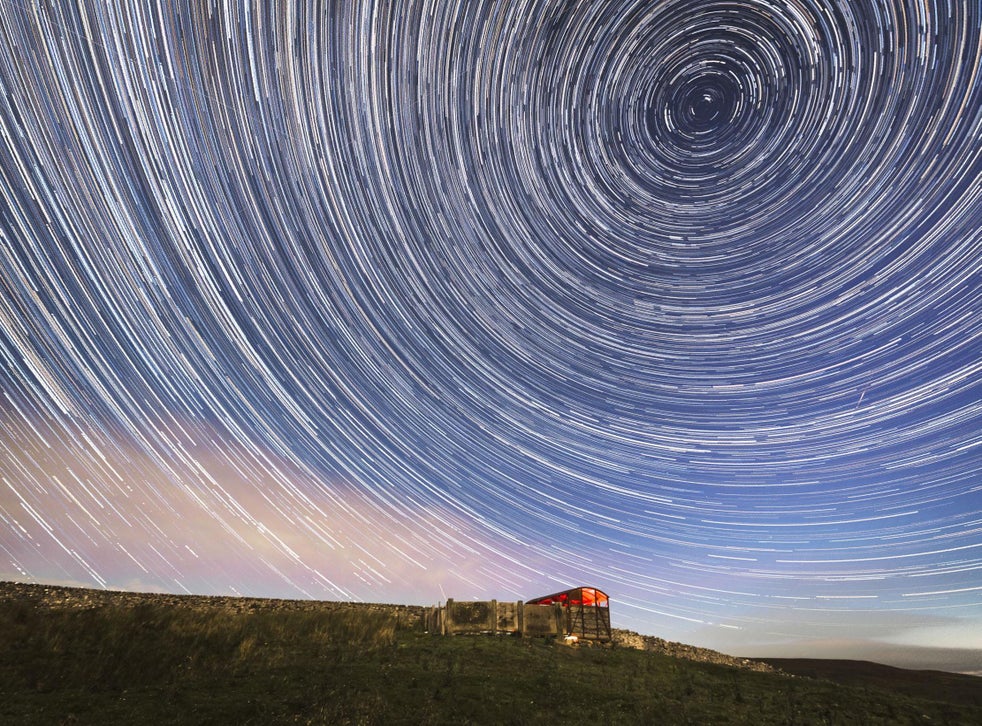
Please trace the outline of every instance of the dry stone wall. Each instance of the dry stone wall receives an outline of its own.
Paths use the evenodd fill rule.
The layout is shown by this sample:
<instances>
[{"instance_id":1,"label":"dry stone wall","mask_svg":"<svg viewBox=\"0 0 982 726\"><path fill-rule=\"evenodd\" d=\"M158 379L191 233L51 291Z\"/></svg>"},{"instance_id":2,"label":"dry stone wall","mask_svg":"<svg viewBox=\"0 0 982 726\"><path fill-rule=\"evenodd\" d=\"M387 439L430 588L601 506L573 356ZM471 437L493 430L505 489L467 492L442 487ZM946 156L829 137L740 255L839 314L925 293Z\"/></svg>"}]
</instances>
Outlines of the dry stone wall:
<instances>
[{"instance_id":1,"label":"dry stone wall","mask_svg":"<svg viewBox=\"0 0 982 726\"><path fill-rule=\"evenodd\" d=\"M651 652L655 652L677 658L693 661L711 663L770 673L776 669L763 662L730 656L716 651L664 640L653 636L642 635L632 631L619 629L613 629L612 634L615 645Z\"/></svg>"},{"instance_id":2,"label":"dry stone wall","mask_svg":"<svg viewBox=\"0 0 982 726\"><path fill-rule=\"evenodd\" d=\"M6 582L0 582L0 600L16 600L30 602L36 607L50 609L86 609L111 606L122 607L133 607L147 603L200 610L218 610L231 613L243 613L263 611L297 611L318 612L354 609L388 613L397 617L400 626L412 628L421 626L423 615L427 608L420 606L385 604L239 597L231 596L211 596L141 593Z\"/></svg>"}]
</instances>

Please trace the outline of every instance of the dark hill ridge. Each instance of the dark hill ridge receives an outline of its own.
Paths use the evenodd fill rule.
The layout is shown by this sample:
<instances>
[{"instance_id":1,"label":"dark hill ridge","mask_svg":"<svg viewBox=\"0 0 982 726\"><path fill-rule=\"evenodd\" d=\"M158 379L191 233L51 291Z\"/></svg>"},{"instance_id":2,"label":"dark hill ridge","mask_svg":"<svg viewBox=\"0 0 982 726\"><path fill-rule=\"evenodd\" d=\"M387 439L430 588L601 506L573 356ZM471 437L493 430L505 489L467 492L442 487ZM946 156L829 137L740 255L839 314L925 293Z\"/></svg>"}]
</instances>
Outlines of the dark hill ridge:
<instances>
[{"instance_id":1,"label":"dark hill ridge","mask_svg":"<svg viewBox=\"0 0 982 726\"><path fill-rule=\"evenodd\" d=\"M973 706L982 707L982 678L976 676L928 670L909 670L866 661L822 659L763 658L759 659L786 673L803 677L828 680L849 685L899 691L911 696Z\"/></svg>"}]
</instances>

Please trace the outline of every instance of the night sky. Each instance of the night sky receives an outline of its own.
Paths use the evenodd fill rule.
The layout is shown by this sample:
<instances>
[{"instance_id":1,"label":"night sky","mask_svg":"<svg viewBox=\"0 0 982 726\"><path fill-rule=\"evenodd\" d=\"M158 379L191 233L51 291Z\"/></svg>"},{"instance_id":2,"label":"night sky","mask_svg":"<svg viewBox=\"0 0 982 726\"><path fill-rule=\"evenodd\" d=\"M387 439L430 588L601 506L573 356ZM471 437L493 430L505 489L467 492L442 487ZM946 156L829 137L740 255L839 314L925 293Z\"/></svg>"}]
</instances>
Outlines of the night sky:
<instances>
[{"instance_id":1,"label":"night sky","mask_svg":"<svg viewBox=\"0 0 982 726\"><path fill-rule=\"evenodd\" d=\"M979 0L789 0L270 2L0 2L0 579L134 590L435 604L448 598L525 599L582 583L610 593L613 625L730 652L873 656L889 648L973 648L982 671L982 20Z\"/></svg>"}]
</instances>

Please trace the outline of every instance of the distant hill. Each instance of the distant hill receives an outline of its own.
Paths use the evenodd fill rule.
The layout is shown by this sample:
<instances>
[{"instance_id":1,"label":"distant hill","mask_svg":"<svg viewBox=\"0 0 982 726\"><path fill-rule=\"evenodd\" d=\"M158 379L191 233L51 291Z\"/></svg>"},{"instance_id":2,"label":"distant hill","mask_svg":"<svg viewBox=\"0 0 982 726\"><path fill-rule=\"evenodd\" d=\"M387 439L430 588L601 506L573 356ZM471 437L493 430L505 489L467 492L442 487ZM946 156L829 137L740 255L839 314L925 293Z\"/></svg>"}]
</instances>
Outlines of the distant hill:
<instances>
[{"instance_id":1,"label":"distant hill","mask_svg":"<svg viewBox=\"0 0 982 726\"><path fill-rule=\"evenodd\" d=\"M729 656L621 631L624 645L568 647L554 640L480 636L439 637L421 632L421 609L408 606L140 594L0 583L0 724L60 724L149 723L160 724L535 724L564 722L608 724L981 724L982 707L951 681L928 680L953 674L915 675L916 689L904 673L867 664L838 665L837 676L815 671L816 679L765 671L751 661L716 662ZM771 661L789 672L798 665ZM841 680L851 669L853 682Z\"/></svg>"},{"instance_id":2,"label":"distant hill","mask_svg":"<svg viewBox=\"0 0 982 726\"><path fill-rule=\"evenodd\" d=\"M910 670L864 661L849 660L762 658L761 660L786 673L816 679L823 679L852 686L867 687L899 692L909 696L961 704L982 708L982 677L929 670Z\"/></svg>"}]
</instances>

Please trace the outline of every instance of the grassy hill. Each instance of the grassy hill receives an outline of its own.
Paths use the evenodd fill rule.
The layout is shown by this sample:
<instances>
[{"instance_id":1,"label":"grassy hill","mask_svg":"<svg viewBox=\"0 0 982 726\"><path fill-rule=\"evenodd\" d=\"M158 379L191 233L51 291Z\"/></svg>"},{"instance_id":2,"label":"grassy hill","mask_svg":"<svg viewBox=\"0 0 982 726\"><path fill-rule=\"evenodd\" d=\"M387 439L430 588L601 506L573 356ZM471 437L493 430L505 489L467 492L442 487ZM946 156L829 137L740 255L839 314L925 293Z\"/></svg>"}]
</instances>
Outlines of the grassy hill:
<instances>
[{"instance_id":1,"label":"grassy hill","mask_svg":"<svg viewBox=\"0 0 982 726\"><path fill-rule=\"evenodd\" d=\"M764 658L760 660L785 673L816 679L825 679L852 686L902 692L906 695L982 708L982 678L968 675L937 671L904 669L866 661L825 659Z\"/></svg>"},{"instance_id":2,"label":"grassy hill","mask_svg":"<svg viewBox=\"0 0 982 726\"><path fill-rule=\"evenodd\" d=\"M538 724L555 721L600 724L852 724L982 724L982 707L968 703L947 703L893 689L889 679L851 686L833 682L689 660L625 647L568 647L549 640L505 637L434 637L419 631L411 609L392 606L344 606L328 603L117 594L81 591L67 597L40 586L0 585L0 723L32 724L145 723L504 724Z\"/></svg>"}]
</instances>

